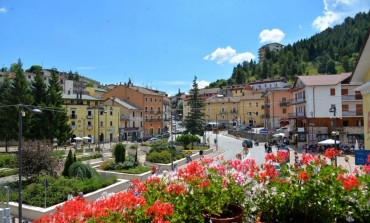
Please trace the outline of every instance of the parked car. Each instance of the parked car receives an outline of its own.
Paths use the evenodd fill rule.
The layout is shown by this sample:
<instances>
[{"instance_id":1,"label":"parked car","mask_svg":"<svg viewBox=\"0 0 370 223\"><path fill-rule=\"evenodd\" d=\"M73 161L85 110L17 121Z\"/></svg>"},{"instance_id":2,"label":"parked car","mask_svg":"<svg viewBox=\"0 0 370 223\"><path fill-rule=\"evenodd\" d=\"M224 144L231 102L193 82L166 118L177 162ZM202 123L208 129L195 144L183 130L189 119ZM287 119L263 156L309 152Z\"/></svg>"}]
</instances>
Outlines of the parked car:
<instances>
[{"instance_id":1,"label":"parked car","mask_svg":"<svg viewBox=\"0 0 370 223\"><path fill-rule=\"evenodd\" d=\"M143 136L142 138L140 137L139 137L135 140L138 142L144 142L149 140L150 138L147 136Z\"/></svg>"},{"instance_id":2,"label":"parked car","mask_svg":"<svg viewBox=\"0 0 370 223\"><path fill-rule=\"evenodd\" d=\"M149 139L149 143L150 143L154 142L158 140L158 138L154 137L153 137Z\"/></svg>"},{"instance_id":3,"label":"parked car","mask_svg":"<svg viewBox=\"0 0 370 223\"><path fill-rule=\"evenodd\" d=\"M170 137L170 133L169 132L165 132L162 134L162 138L169 138Z\"/></svg>"},{"instance_id":4,"label":"parked car","mask_svg":"<svg viewBox=\"0 0 370 223\"><path fill-rule=\"evenodd\" d=\"M249 139L247 139L243 141L242 144L243 147L253 148L253 141Z\"/></svg>"}]
</instances>

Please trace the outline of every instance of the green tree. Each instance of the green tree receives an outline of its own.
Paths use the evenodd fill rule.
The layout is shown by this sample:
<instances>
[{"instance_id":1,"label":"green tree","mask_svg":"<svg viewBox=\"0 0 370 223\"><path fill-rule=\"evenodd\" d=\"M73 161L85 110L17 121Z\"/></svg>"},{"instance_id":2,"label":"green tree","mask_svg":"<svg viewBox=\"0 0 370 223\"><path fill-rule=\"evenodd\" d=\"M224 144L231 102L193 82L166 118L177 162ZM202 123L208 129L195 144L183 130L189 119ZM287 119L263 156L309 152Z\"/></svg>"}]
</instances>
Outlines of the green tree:
<instances>
[{"instance_id":1,"label":"green tree","mask_svg":"<svg viewBox=\"0 0 370 223\"><path fill-rule=\"evenodd\" d=\"M16 105L20 104L27 105L33 105L33 96L32 96L22 67L23 65L20 58L15 66L13 63L12 68L15 72L15 76L11 83L10 96L9 105ZM9 119L8 122L13 126L13 130L10 130L10 139L18 140L18 130L15 130L14 126L18 126L18 114L19 110L18 106L15 106L10 109ZM29 138L29 134L31 129L36 132L40 129L36 129L31 126L32 122L33 114L30 112L26 112L27 115L23 117L23 134L25 138Z\"/></svg>"},{"instance_id":2,"label":"green tree","mask_svg":"<svg viewBox=\"0 0 370 223\"><path fill-rule=\"evenodd\" d=\"M182 145L184 149L185 150L189 149L188 148L189 143L190 145L191 139L191 134L182 134L176 138L176 142L180 142Z\"/></svg>"},{"instance_id":3,"label":"green tree","mask_svg":"<svg viewBox=\"0 0 370 223\"><path fill-rule=\"evenodd\" d=\"M68 177L69 175L69 168L74 162L72 154L72 150L70 149L67 156L66 161L65 159L64 169L62 173L63 176Z\"/></svg>"},{"instance_id":4,"label":"green tree","mask_svg":"<svg viewBox=\"0 0 370 223\"><path fill-rule=\"evenodd\" d=\"M121 143L117 143L114 148L114 152L115 162L118 163L123 163L125 160L126 152L125 145Z\"/></svg>"},{"instance_id":5,"label":"green tree","mask_svg":"<svg viewBox=\"0 0 370 223\"><path fill-rule=\"evenodd\" d=\"M46 85L42 76L42 75L38 74L35 76L35 80L31 82L31 92L34 98L34 102L33 105L38 106L45 107L45 104L47 100ZM39 140L48 139L48 129L44 128L45 124L47 121L47 115L41 114L43 115L35 115L33 120L32 120L34 128L40 130L38 131L31 131L30 134L30 139L35 140Z\"/></svg>"},{"instance_id":6,"label":"green tree","mask_svg":"<svg viewBox=\"0 0 370 223\"><path fill-rule=\"evenodd\" d=\"M0 139L1 141L5 141L5 149L7 153L8 151L8 142L12 134L15 135L17 134L16 129L18 129L14 127L15 122L10 122L9 120L13 117L11 112L15 112L14 111L13 107L10 107L11 103L10 101L11 95L11 85L10 81L11 80L6 77L3 82L0 86L0 121L1 125L0 132Z\"/></svg>"},{"instance_id":7,"label":"green tree","mask_svg":"<svg viewBox=\"0 0 370 223\"><path fill-rule=\"evenodd\" d=\"M190 91L190 95L188 103L190 110L188 115L185 119L185 123L186 131L192 134L204 135L204 126L205 122L204 117L205 116L204 111L205 103L203 98L199 95L199 91L197 82L197 78L195 75L193 82L192 88Z\"/></svg>"},{"instance_id":8,"label":"green tree","mask_svg":"<svg viewBox=\"0 0 370 223\"><path fill-rule=\"evenodd\" d=\"M50 140L57 138L59 143L63 143L70 139L72 135L72 131L71 127L68 123L69 118L66 111L63 107L62 88L60 84L56 69L52 69L51 73L51 77L49 81L49 86L47 92L47 100L46 104L48 108L45 112L47 115L47 122L48 130L49 134L47 138Z\"/></svg>"},{"instance_id":9,"label":"green tree","mask_svg":"<svg viewBox=\"0 0 370 223\"><path fill-rule=\"evenodd\" d=\"M42 67L38 65L33 65L29 68L31 69L26 70L26 72L35 73L33 74L41 75L42 73Z\"/></svg>"},{"instance_id":10,"label":"green tree","mask_svg":"<svg viewBox=\"0 0 370 223\"><path fill-rule=\"evenodd\" d=\"M327 62L327 74L337 74L337 71L335 65L335 61L331 59Z\"/></svg>"}]
</instances>

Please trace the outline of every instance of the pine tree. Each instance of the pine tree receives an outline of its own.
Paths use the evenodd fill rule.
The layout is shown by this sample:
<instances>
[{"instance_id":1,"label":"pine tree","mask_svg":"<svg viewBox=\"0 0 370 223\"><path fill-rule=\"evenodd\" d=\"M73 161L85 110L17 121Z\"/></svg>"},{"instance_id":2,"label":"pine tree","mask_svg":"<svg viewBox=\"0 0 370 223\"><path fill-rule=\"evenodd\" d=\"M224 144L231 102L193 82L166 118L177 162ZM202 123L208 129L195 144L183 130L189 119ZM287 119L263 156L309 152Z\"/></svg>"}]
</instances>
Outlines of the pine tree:
<instances>
[{"instance_id":1,"label":"pine tree","mask_svg":"<svg viewBox=\"0 0 370 223\"><path fill-rule=\"evenodd\" d=\"M46 107L45 106L45 105L47 98L46 88L47 88L43 78L41 74L37 74L34 81L32 81L31 86L31 92L34 98L34 106ZM35 129L39 129L39 131L31 131L30 134L30 139L36 140L40 140L47 139L48 133L48 129L44 128L45 124L47 121L47 115L45 115L44 116L45 112L43 112L44 114L42 115L36 115L32 121L32 125Z\"/></svg>"},{"instance_id":2,"label":"pine tree","mask_svg":"<svg viewBox=\"0 0 370 223\"><path fill-rule=\"evenodd\" d=\"M6 77L3 82L0 86L0 121L1 125L0 132L0 139L1 141L5 141L5 149L7 153L8 151L8 145L9 138L11 134L15 135L17 134L16 129L9 121L11 116L11 112L13 111L13 107L9 107L10 103L9 101L11 96L11 85L10 80Z\"/></svg>"},{"instance_id":3,"label":"pine tree","mask_svg":"<svg viewBox=\"0 0 370 223\"><path fill-rule=\"evenodd\" d=\"M69 175L69 168L74 162L72 155L72 150L70 149L67 156L64 166L64 169L62 173L63 176L68 177Z\"/></svg>"},{"instance_id":4,"label":"pine tree","mask_svg":"<svg viewBox=\"0 0 370 223\"><path fill-rule=\"evenodd\" d=\"M190 111L188 115L185 120L185 126L188 132L192 134L204 135L204 128L205 124L204 115L205 117L204 110L205 104L204 100L199 94L199 90L198 85L196 81L197 77L195 75L193 82L192 88L190 91L190 97L188 103L190 107Z\"/></svg>"},{"instance_id":5,"label":"pine tree","mask_svg":"<svg viewBox=\"0 0 370 223\"><path fill-rule=\"evenodd\" d=\"M17 64L11 64L12 69L15 73L15 78L11 81L10 96L9 105L16 105L20 104L27 105L33 105L33 98L30 91L22 66L23 65L20 59L19 59ZM32 128L32 131L40 131L31 127L33 115L31 112L26 111L26 116L23 117L23 135L25 138L29 138L29 133ZM8 120L13 127L18 126L18 114L19 110L18 106L15 106L10 109L9 120ZM18 140L18 130L10 132L10 139Z\"/></svg>"},{"instance_id":6,"label":"pine tree","mask_svg":"<svg viewBox=\"0 0 370 223\"><path fill-rule=\"evenodd\" d=\"M48 109L47 113L48 115L48 121L47 121L49 128L49 132L48 139L53 141L54 137L58 139L59 143L63 143L70 139L72 135L72 131L71 127L68 123L69 117L68 119L67 111L63 109L62 89L58 77L57 72L54 68L51 72L51 77L49 81L49 86L47 92L47 102L46 102Z\"/></svg>"}]
</instances>

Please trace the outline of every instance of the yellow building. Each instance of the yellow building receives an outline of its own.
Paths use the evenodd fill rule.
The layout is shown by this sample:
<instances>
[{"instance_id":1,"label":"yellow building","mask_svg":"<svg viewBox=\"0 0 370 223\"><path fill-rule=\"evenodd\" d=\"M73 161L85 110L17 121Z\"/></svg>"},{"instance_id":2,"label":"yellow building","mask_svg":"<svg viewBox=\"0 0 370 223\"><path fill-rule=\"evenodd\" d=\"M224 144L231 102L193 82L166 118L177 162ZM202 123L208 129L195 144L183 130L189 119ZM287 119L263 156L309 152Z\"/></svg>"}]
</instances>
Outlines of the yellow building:
<instances>
[{"instance_id":1,"label":"yellow building","mask_svg":"<svg viewBox=\"0 0 370 223\"><path fill-rule=\"evenodd\" d=\"M104 94L108 91L106 90L101 88L87 87L86 86L85 90L89 95L96 98L101 99L103 95Z\"/></svg>"},{"instance_id":2,"label":"yellow building","mask_svg":"<svg viewBox=\"0 0 370 223\"><path fill-rule=\"evenodd\" d=\"M263 102L263 98L261 98L261 94L253 94L237 97L224 97L220 95L209 98L206 101L205 117L207 121L212 122L216 122L229 127L234 126L244 125L255 126L263 126L263 121L264 121L261 117L264 111L262 108Z\"/></svg>"},{"instance_id":3,"label":"yellow building","mask_svg":"<svg viewBox=\"0 0 370 223\"><path fill-rule=\"evenodd\" d=\"M360 91L363 97L363 106L364 126L364 140L365 146L364 146L366 150L370 150L370 62L369 64L370 58L370 38L369 40L370 33L370 29L367 35L366 40L366 44L362 50L361 55L352 76L350 84L361 84L363 85L355 89L356 91Z\"/></svg>"},{"instance_id":4,"label":"yellow building","mask_svg":"<svg viewBox=\"0 0 370 223\"><path fill-rule=\"evenodd\" d=\"M85 136L85 140L93 143L118 141L119 133L120 111L118 107L103 105L101 100L88 95L76 94L63 94L64 106L67 110L67 114L69 115L69 124L71 125L73 132L73 138L77 137L84 138Z\"/></svg>"}]
</instances>

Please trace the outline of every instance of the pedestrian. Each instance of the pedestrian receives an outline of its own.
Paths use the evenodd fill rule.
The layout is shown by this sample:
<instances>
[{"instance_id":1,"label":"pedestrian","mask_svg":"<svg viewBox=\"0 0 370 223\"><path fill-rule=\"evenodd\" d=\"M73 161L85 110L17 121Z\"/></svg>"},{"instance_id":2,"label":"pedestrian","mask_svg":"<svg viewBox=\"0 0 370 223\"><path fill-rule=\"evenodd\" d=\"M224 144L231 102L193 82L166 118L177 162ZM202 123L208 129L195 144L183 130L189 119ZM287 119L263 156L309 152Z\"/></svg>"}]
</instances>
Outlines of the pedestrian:
<instances>
[{"instance_id":1,"label":"pedestrian","mask_svg":"<svg viewBox=\"0 0 370 223\"><path fill-rule=\"evenodd\" d=\"M71 192L69 192L67 197L67 201L69 201L73 199L73 193Z\"/></svg>"},{"instance_id":2,"label":"pedestrian","mask_svg":"<svg viewBox=\"0 0 370 223\"><path fill-rule=\"evenodd\" d=\"M157 167L153 166L151 171L153 175L154 174L156 173L156 168Z\"/></svg>"},{"instance_id":3,"label":"pedestrian","mask_svg":"<svg viewBox=\"0 0 370 223\"><path fill-rule=\"evenodd\" d=\"M77 190L78 199L82 199L83 197L83 192L79 190Z\"/></svg>"},{"instance_id":4,"label":"pedestrian","mask_svg":"<svg viewBox=\"0 0 370 223\"><path fill-rule=\"evenodd\" d=\"M268 145L267 141L264 145L265 151L266 153L267 151Z\"/></svg>"}]
</instances>

